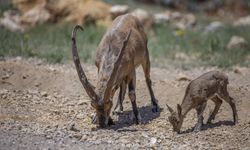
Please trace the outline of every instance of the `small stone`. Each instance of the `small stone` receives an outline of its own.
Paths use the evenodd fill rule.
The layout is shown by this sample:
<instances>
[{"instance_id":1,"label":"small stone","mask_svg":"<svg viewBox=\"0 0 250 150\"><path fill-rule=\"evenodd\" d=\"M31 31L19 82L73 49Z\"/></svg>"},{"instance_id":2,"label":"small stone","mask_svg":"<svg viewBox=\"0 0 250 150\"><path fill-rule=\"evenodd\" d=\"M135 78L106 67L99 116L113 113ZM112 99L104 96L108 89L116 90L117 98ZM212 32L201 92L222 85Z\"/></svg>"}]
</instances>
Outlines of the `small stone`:
<instances>
[{"instance_id":1,"label":"small stone","mask_svg":"<svg viewBox=\"0 0 250 150\"><path fill-rule=\"evenodd\" d=\"M26 79L27 77L28 76L24 75L23 74L22 79Z\"/></svg>"},{"instance_id":2,"label":"small stone","mask_svg":"<svg viewBox=\"0 0 250 150\"><path fill-rule=\"evenodd\" d=\"M73 137L80 140L82 137L82 135L80 134L74 134Z\"/></svg>"},{"instance_id":3,"label":"small stone","mask_svg":"<svg viewBox=\"0 0 250 150\"><path fill-rule=\"evenodd\" d=\"M80 100L78 103L78 105L83 105L86 104L84 105L88 104L88 100Z\"/></svg>"},{"instance_id":4,"label":"small stone","mask_svg":"<svg viewBox=\"0 0 250 150\"><path fill-rule=\"evenodd\" d=\"M46 135L45 138L48 139L52 139L52 136L50 135Z\"/></svg>"},{"instance_id":5,"label":"small stone","mask_svg":"<svg viewBox=\"0 0 250 150\"><path fill-rule=\"evenodd\" d=\"M42 84L40 83L35 83L35 86L38 87Z\"/></svg>"},{"instance_id":6,"label":"small stone","mask_svg":"<svg viewBox=\"0 0 250 150\"><path fill-rule=\"evenodd\" d=\"M49 95L45 92L41 92L41 96L46 97Z\"/></svg>"},{"instance_id":7,"label":"small stone","mask_svg":"<svg viewBox=\"0 0 250 150\"><path fill-rule=\"evenodd\" d=\"M81 130L77 129L74 122L71 122L70 124L69 122L68 129L69 130L77 132Z\"/></svg>"},{"instance_id":8,"label":"small stone","mask_svg":"<svg viewBox=\"0 0 250 150\"><path fill-rule=\"evenodd\" d=\"M153 136L150 140L150 146L154 146L157 141L158 140L154 137Z\"/></svg>"},{"instance_id":9,"label":"small stone","mask_svg":"<svg viewBox=\"0 0 250 150\"><path fill-rule=\"evenodd\" d=\"M96 127L92 127L91 130L92 131L96 131L98 129Z\"/></svg>"},{"instance_id":10,"label":"small stone","mask_svg":"<svg viewBox=\"0 0 250 150\"><path fill-rule=\"evenodd\" d=\"M2 95L2 98L5 99L7 98L7 95Z\"/></svg>"},{"instance_id":11,"label":"small stone","mask_svg":"<svg viewBox=\"0 0 250 150\"><path fill-rule=\"evenodd\" d=\"M190 77L189 77L186 75L181 73L177 75L176 78L177 81L191 81Z\"/></svg>"},{"instance_id":12,"label":"small stone","mask_svg":"<svg viewBox=\"0 0 250 150\"><path fill-rule=\"evenodd\" d=\"M85 115L84 113L80 113L75 117L78 119L82 119L86 116Z\"/></svg>"},{"instance_id":13,"label":"small stone","mask_svg":"<svg viewBox=\"0 0 250 150\"><path fill-rule=\"evenodd\" d=\"M4 76L3 75L2 80L5 80L9 78L10 76L8 74Z\"/></svg>"}]
</instances>

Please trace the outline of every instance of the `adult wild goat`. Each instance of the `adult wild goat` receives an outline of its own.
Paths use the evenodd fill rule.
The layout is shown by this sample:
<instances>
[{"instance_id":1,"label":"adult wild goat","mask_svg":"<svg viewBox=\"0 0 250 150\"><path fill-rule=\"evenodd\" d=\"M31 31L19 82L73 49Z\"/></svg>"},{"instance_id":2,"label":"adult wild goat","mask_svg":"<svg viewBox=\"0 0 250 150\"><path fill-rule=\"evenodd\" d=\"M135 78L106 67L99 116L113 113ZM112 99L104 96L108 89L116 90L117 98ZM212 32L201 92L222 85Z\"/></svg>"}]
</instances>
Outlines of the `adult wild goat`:
<instances>
[{"instance_id":1,"label":"adult wild goat","mask_svg":"<svg viewBox=\"0 0 250 150\"><path fill-rule=\"evenodd\" d=\"M106 32L98 46L95 61L95 63L98 69L98 78L97 85L95 89L93 87L89 82L81 66L77 50L75 37L78 28L83 30L80 26L76 26L72 32L72 48L73 58L79 78L82 84L91 100L91 105L96 111L97 120L101 128L109 125L114 124L110 116L110 112L112 107L112 99L114 94L116 90L120 87L119 100L122 104L127 84L129 92L128 94L131 101L136 123L138 124L140 120L140 116L137 108L136 99L135 86L136 88L136 66L142 65L144 72L148 89L151 97L152 107L152 112L157 112L159 109L156 98L155 97L152 88L150 76L150 63L148 51L147 46L147 38L145 33L143 27L137 18L129 14L128 14L117 17L114 21L112 25Z\"/></svg>"}]
</instances>

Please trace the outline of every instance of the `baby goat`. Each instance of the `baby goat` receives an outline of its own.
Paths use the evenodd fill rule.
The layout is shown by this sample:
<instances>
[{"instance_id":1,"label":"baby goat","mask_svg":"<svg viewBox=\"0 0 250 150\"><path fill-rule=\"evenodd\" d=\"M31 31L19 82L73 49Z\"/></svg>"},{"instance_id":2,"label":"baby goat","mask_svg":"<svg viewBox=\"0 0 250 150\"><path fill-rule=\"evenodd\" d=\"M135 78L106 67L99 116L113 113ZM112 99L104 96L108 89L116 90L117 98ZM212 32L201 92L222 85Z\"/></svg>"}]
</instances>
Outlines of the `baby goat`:
<instances>
[{"instance_id":1,"label":"baby goat","mask_svg":"<svg viewBox=\"0 0 250 150\"><path fill-rule=\"evenodd\" d=\"M182 125L184 119L186 115L191 109L195 108L197 112L198 121L194 128L194 131L200 131L203 124L203 113L205 109L208 99L211 99L215 104L214 110L213 111L209 117L207 123L211 123L211 122L215 117L222 103L222 99L229 103L232 109L233 113L234 123L236 124L238 121L238 117L234 100L232 97L230 97L227 90L228 78L224 73L217 71L211 71L202 75L196 79L190 82L188 86L187 87L184 98L181 105L177 104L177 113L173 111L174 110L167 105L168 108L171 114L168 118L173 127L173 131L180 133L180 129Z\"/></svg>"}]
</instances>

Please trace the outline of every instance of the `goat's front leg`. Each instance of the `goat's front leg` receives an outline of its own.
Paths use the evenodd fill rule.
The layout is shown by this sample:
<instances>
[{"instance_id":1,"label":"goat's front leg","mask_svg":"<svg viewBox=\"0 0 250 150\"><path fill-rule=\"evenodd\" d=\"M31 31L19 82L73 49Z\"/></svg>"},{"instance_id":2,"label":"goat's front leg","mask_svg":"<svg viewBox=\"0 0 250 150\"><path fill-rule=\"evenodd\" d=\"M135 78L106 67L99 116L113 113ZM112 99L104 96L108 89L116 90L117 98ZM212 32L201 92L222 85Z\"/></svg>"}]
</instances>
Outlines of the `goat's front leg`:
<instances>
[{"instance_id":1,"label":"goat's front leg","mask_svg":"<svg viewBox=\"0 0 250 150\"><path fill-rule=\"evenodd\" d=\"M140 120L141 122L141 117L137 108L136 99L136 95L135 91L136 83L135 71L133 71L133 74L131 80L130 80L128 85L129 93L129 97L131 101L132 106L134 115L135 117L136 124L139 124Z\"/></svg>"},{"instance_id":2,"label":"goat's front leg","mask_svg":"<svg viewBox=\"0 0 250 150\"><path fill-rule=\"evenodd\" d=\"M197 115L198 119L197 123L194 128L195 133L196 132L200 131L203 124L203 118L204 120L203 114L206 106L206 102L201 103L203 104L198 105L198 107L196 107Z\"/></svg>"}]
</instances>

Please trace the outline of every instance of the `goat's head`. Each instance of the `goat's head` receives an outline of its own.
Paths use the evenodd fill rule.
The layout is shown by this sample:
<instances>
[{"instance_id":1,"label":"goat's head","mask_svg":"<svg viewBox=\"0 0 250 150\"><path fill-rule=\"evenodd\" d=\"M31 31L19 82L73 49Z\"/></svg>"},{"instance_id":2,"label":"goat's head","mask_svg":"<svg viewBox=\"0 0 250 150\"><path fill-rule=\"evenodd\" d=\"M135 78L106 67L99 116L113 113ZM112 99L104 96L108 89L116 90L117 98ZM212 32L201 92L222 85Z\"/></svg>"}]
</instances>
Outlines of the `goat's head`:
<instances>
[{"instance_id":1,"label":"goat's head","mask_svg":"<svg viewBox=\"0 0 250 150\"><path fill-rule=\"evenodd\" d=\"M167 104L168 110L169 110L171 114L168 118L170 123L172 124L173 128L173 129L175 132L180 133L180 130L183 122L183 118L181 114L181 112L182 110L180 105L178 103L177 105L177 113L169 106Z\"/></svg>"},{"instance_id":2,"label":"goat's head","mask_svg":"<svg viewBox=\"0 0 250 150\"><path fill-rule=\"evenodd\" d=\"M77 29L82 29L82 27L78 26L76 26L73 31L72 34L72 48L73 58L76 68L79 78L82 84L88 95L91 99L91 105L96 111L97 122L99 123L100 127L105 127L114 123L113 122L112 120L109 116L111 111L112 106L111 93L114 91L110 90L106 90L102 95L96 93L93 87L89 82L81 66L77 50L75 37ZM114 83L111 81L115 79L116 71L117 70L119 66L127 44L131 34L131 30L130 30L126 38L123 42L123 44L120 50L116 60L113 66L112 72L108 79L110 83ZM108 89L112 89L113 85L111 84L107 84L105 88Z\"/></svg>"}]
</instances>

